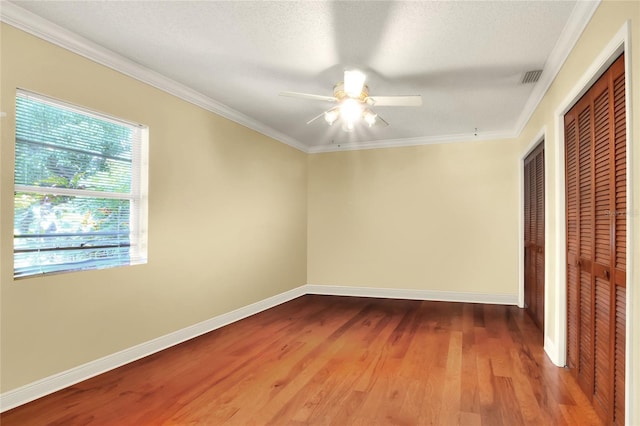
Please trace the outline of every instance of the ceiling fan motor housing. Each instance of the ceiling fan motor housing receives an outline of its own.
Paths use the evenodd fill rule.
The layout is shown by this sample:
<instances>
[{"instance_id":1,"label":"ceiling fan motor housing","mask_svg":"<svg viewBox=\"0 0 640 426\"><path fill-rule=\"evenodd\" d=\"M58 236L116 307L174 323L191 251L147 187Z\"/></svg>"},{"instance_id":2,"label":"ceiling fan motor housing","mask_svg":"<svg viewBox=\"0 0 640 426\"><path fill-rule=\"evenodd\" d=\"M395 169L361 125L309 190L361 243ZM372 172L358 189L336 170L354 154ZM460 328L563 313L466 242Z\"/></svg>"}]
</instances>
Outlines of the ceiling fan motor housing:
<instances>
[{"instance_id":1,"label":"ceiling fan motor housing","mask_svg":"<svg viewBox=\"0 0 640 426\"><path fill-rule=\"evenodd\" d=\"M369 95L369 89L367 85L363 85L359 96L355 97L348 95L344 88L344 82L340 82L335 85L333 90L334 96L338 101L338 102L342 102L344 99L349 98L357 100L360 102L365 103Z\"/></svg>"}]
</instances>

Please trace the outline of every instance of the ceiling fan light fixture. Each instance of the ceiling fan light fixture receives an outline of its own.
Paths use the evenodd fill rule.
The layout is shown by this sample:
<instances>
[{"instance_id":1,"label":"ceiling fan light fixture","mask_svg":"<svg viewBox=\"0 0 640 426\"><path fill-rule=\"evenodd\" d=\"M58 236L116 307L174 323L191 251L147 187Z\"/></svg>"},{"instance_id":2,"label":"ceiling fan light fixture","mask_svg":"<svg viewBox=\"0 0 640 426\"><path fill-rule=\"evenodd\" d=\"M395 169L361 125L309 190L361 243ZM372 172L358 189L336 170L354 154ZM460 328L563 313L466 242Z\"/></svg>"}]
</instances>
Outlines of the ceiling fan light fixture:
<instances>
[{"instance_id":1,"label":"ceiling fan light fixture","mask_svg":"<svg viewBox=\"0 0 640 426\"><path fill-rule=\"evenodd\" d=\"M361 117L362 113L362 106L359 102L354 99L345 99L340 106L340 115L343 120L347 123L354 123Z\"/></svg>"},{"instance_id":2,"label":"ceiling fan light fixture","mask_svg":"<svg viewBox=\"0 0 640 426\"><path fill-rule=\"evenodd\" d=\"M374 106L422 106L422 99L420 95L387 96L369 96L369 88L365 84L366 76L363 72L356 70L346 70L342 81L334 85L333 96L328 96L294 92L281 92L280 96L284 96L331 102L335 105L306 122L310 124L323 116L330 126L339 120L343 131L349 132L354 131L356 124L365 123L371 128L375 125L389 126L387 122L376 114L371 108Z\"/></svg>"},{"instance_id":3,"label":"ceiling fan light fixture","mask_svg":"<svg viewBox=\"0 0 640 426\"><path fill-rule=\"evenodd\" d=\"M364 86L366 75L360 71L356 70L350 71L345 71L344 76L344 90L346 94L350 97L356 98L360 97L362 91Z\"/></svg>"},{"instance_id":4,"label":"ceiling fan light fixture","mask_svg":"<svg viewBox=\"0 0 640 426\"><path fill-rule=\"evenodd\" d=\"M372 127L376 122L377 116L374 112L367 108L367 109L364 110L363 114L363 118L365 122L370 127Z\"/></svg>"},{"instance_id":5,"label":"ceiling fan light fixture","mask_svg":"<svg viewBox=\"0 0 640 426\"><path fill-rule=\"evenodd\" d=\"M339 117L340 113L338 109L339 108L334 108L325 112L324 115L325 121L330 125L332 125Z\"/></svg>"}]
</instances>

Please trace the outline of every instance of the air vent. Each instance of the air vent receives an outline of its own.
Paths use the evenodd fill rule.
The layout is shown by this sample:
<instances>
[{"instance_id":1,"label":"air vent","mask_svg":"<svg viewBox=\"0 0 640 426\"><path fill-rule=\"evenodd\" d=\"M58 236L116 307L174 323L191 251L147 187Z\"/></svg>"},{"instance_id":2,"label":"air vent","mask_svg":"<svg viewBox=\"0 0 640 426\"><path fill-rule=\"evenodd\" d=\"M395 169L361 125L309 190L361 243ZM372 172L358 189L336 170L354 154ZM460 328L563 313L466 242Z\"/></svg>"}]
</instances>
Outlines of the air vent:
<instances>
[{"instance_id":1,"label":"air vent","mask_svg":"<svg viewBox=\"0 0 640 426\"><path fill-rule=\"evenodd\" d=\"M521 83L523 84L536 83L539 79L542 73L542 70L536 70L532 71L529 71L525 73L522 79Z\"/></svg>"}]
</instances>

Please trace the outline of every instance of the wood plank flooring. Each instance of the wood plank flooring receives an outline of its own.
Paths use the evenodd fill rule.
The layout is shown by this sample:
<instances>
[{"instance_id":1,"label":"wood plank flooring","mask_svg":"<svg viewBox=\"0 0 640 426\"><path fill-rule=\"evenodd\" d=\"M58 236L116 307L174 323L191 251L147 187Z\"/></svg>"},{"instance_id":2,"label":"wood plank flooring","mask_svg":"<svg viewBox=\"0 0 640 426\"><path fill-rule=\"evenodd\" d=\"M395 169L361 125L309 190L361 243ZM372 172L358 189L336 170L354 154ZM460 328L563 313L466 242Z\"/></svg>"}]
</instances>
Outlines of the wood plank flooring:
<instances>
[{"instance_id":1,"label":"wood plank flooring","mask_svg":"<svg viewBox=\"0 0 640 426\"><path fill-rule=\"evenodd\" d=\"M522 309L509 306L307 295L233 324L4 413L0 418L2 426L22 425L340 425L600 425L600 420L568 370L554 366L542 351L542 335Z\"/></svg>"}]
</instances>

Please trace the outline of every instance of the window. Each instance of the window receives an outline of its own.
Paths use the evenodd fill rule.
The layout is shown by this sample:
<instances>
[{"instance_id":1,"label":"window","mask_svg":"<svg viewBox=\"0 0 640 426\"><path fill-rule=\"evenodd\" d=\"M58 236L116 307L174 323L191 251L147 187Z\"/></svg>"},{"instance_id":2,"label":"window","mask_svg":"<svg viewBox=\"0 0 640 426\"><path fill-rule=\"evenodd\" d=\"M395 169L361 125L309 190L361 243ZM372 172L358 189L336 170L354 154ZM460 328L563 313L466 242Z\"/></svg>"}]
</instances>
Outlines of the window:
<instances>
[{"instance_id":1,"label":"window","mask_svg":"<svg viewBox=\"0 0 640 426\"><path fill-rule=\"evenodd\" d=\"M14 208L14 274L16 278L50 273L105 268L146 263L147 177L147 128L135 125L28 92L19 90L16 99L15 203Z\"/></svg>"}]
</instances>

